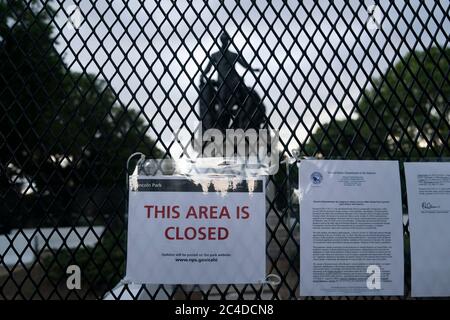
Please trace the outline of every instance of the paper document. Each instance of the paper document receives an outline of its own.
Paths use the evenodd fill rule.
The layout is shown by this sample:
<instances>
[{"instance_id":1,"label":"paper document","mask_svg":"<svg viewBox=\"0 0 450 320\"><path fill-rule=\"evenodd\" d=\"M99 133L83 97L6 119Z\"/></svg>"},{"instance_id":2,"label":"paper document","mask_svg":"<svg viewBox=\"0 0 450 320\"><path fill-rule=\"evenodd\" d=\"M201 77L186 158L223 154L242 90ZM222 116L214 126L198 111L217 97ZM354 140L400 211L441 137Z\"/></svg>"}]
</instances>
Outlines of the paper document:
<instances>
[{"instance_id":1,"label":"paper document","mask_svg":"<svg viewBox=\"0 0 450 320\"><path fill-rule=\"evenodd\" d=\"M404 264L401 192L398 161L367 161L303 160L299 166L300 206L300 295L306 296L404 295Z\"/></svg>"},{"instance_id":2,"label":"paper document","mask_svg":"<svg viewBox=\"0 0 450 320\"><path fill-rule=\"evenodd\" d=\"M450 296L450 163L405 163L405 171L407 190L410 235L412 283L412 296Z\"/></svg>"}]
</instances>

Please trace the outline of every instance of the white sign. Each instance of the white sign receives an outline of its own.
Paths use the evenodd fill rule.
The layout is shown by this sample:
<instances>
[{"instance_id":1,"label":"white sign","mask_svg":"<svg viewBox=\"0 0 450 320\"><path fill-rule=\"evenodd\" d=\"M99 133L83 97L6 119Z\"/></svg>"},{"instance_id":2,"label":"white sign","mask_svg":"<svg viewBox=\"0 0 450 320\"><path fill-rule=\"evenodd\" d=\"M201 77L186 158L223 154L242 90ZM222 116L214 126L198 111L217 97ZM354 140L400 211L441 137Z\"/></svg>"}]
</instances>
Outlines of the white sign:
<instances>
[{"instance_id":1,"label":"white sign","mask_svg":"<svg viewBox=\"0 0 450 320\"><path fill-rule=\"evenodd\" d=\"M265 187L263 179L251 179L243 180L226 178L214 179L205 177L194 180L182 177L154 176L140 176L130 178L126 280L138 283L161 284L200 284L257 283L264 281L266 275L265 234Z\"/></svg>"},{"instance_id":2,"label":"white sign","mask_svg":"<svg viewBox=\"0 0 450 320\"><path fill-rule=\"evenodd\" d=\"M404 295L404 280L401 191L398 162L392 161L344 161L322 160L303 160L299 166L300 206L300 292L301 296L344 296L367 295Z\"/></svg>"},{"instance_id":3,"label":"white sign","mask_svg":"<svg viewBox=\"0 0 450 320\"><path fill-rule=\"evenodd\" d=\"M411 256L412 296L450 296L450 163L405 163L405 170L408 204L410 236Z\"/></svg>"}]
</instances>

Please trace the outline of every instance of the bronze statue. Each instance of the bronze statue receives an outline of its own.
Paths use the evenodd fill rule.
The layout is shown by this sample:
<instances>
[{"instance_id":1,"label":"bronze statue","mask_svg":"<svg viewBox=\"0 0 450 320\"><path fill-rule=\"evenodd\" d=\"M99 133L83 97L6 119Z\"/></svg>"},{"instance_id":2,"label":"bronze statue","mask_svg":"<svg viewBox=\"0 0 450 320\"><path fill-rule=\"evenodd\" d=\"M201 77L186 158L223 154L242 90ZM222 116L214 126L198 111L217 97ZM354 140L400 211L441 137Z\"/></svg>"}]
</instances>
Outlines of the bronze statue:
<instances>
[{"instance_id":1,"label":"bronze statue","mask_svg":"<svg viewBox=\"0 0 450 320\"><path fill-rule=\"evenodd\" d=\"M265 123L265 107L257 93L245 85L243 80L234 67L237 62L245 68L254 72L261 71L257 68L252 68L250 64L240 55L229 50L231 39L225 31L220 37L221 43L220 50L212 54L209 62L200 81L200 115L204 131L210 128L216 128L222 131L229 128L238 129L236 128L247 129L251 128L256 129L261 128ZM213 65L218 75L217 80L205 79L205 75L210 71Z\"/></svg>"}]
</instances>

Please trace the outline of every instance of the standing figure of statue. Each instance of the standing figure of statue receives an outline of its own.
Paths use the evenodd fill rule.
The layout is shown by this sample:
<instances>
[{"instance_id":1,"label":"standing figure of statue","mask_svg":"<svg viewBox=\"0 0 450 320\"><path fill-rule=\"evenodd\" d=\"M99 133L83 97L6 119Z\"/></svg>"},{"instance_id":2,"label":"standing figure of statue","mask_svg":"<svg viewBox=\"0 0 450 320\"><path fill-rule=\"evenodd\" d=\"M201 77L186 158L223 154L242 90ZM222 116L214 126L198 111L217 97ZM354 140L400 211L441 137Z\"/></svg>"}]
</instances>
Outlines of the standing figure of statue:
<instances>
[{"instance_id":1,"label":"standing figure of statue","mask_svg":"<svg viewBox=\"0 0 450 320\"><path fill-rule=\"evenodd\" d=\"M257 68L252 68L250 64L240 55L229 50L231 39L225 31L220 37L221 44L220 50L212 54L205 70L203 74L208 74L213 66L217 74L217 80L207 79L203 76L201 77L200 88L200 113L204 131L210 128L216 128L223 131L228 128L259 128L263 124L265 116L265 108L261 100L255 91L247 88L242 77L237 72L235 66L237 62L245 68L254 72L261 71Z\"/></svg>"}]
</instances>

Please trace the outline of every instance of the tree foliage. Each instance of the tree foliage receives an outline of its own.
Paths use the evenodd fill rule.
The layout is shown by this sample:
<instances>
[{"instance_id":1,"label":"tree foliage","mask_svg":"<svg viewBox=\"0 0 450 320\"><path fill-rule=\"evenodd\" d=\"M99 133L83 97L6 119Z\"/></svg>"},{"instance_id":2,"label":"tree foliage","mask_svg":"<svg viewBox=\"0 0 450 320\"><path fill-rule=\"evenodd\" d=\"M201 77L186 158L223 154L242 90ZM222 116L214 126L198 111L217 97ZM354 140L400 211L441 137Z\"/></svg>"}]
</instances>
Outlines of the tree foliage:
<instances>
[{"instance_id":1,"label":"tree foliage","mask_svg":"<svg viewBox=\"0 0 450 320\"><path fill-rule=\"evenodd\" d=\"M34 177L34 182L38 184L38 189L84 184L99 184L109 185L117 181L117 174L122 173L126 160L131 153L141 151L149 155L157 156L161 153L146 134L149 127L137 111L125 108L117 99L113 89L95 75L71 72L64 63L63 58L55 48L55 39L49 19L55 14L49 6L43 7L37 2L32 2L30 8L20 1L7 4L1 0L0 37L0 105L3 111L0 121L1 152L2 177L8 176L8 168L14 167L18 169L20 174Z\"/></svg>"},{"instance_id":2,"label":"tree foliage","mask_svg":"<svg viewBox=\"0 0 450 320\"><path fill-rule=\"evenodd\" d=\"M450 111L449 107L450 99L450 48L433 47L425 51L413 51L400 58L398 62L390 68L380 77L372 79L372 88L365 90L359 100L357 111L357 117L341 120L334 119L322 127L317 129L307 142L304 150L306 154L329 158L366 158L370 159L391 158L412 158L449 156Z\"/></svg>"},{"instance_id":3,"label":"tree foliage","mask_svg":"<svg viewBox=\"0 0 450 320\"><path fill-rule=\"evenodd\" d=\"M29 213L56 211L64 211L69 203L75 199L74 192L83 188L107 188L124 185L125 179L125 166L127 158L133 153L139 151L149 156L158 157L162 155L148 135L149 123L143 119L140 112L128 108L119 101L112 87L96 75L71 71L63 61L63 57L55 47L57 40L50 20L56 16L50 5L43 5L38 1L25 2L19 1L8 2L0 0L0 107L2 111L0 115L0 187L5 198L1 208L4 215L18 202L31 201ZM24 199L18 178L26 178L34 191ZM42 203L47 196L54 207L59 202L59 206L51 209Z\"/></svg>"}]
</instances>

